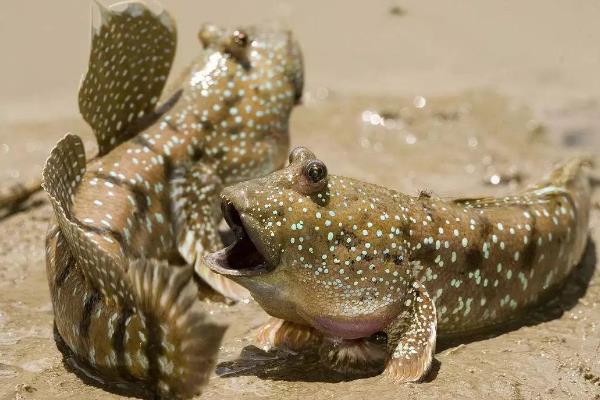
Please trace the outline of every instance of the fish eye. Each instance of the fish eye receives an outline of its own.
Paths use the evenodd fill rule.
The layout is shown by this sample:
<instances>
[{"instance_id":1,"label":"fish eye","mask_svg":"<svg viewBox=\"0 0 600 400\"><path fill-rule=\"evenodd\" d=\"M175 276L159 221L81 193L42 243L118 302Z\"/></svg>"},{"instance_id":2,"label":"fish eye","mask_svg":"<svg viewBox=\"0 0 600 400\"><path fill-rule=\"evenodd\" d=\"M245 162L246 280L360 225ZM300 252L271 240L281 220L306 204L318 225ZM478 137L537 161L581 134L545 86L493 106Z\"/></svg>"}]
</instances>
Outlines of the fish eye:
<instances>
[{"instance_id":1,"label":"fish eye","mask_svg":"<svg viewBox=\"0 0 600 400\"><path fill-rule=\"evenodd\" d=\"M325 165L322 161L318 160L313 160L306 165L304 169L304 173L307 178L310 182L315 184L320 182L327 177L327 169Z\"/></svg>"},{"instance_id":2,"label":"fish eye","mask_svg":"<svg viewBox=\"0 0 600 400\"><path fill-rule=\"evenodd\" d=\"M237 46L241 48L244 48L248 46L249 40L248 34L245 31L241 30L237 30L233 32L232 37L233 43Z\"/></svg>"}]
</instances>

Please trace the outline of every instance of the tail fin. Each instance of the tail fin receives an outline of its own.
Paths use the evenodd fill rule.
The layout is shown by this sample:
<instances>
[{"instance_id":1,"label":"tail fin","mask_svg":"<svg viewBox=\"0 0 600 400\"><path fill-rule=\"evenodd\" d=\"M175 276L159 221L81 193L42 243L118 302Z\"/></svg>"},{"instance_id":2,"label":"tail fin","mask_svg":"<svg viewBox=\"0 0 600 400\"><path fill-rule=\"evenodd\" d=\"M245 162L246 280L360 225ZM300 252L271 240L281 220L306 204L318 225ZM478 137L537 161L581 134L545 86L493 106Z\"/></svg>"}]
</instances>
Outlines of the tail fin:
<instances>
[{"instance_id":1,"label":"tail fin","mask_svg":"<svg viewBox=\"0 0 600 400\"><path fill-rule=\"evenodd\" d=\"M92 128L98 141L99 155L105 154L122 142L132 137L155 120L164 109L156 111L156 105L161 95L174 58L176 46L176 30L174 21L165 10L158 14L152 12L143 2L129 1L106 8L97 3L99 18L93 23L91 53L88 67L79 92L79 107L82 115Z\"/></svg>"},{"instance_id":2,"label":"tail fin","mask_svg":"<svg viewBox=\"0 0 600 400\"><path fill-rule=\"evenodd\" d=\"M582 177L582 170L586 167L593 167L593 160L589 157L585 157L576 157L568 160L554 169L549 176L548 181L555 186L566 187L570 186L573 182Z\"/></svg>"},{"instance_id":3,"label":"tail fin","mask_svg":"<svg viewBox=\"0 0 600 400\"><path fill-rule=\"evenodd\" d=\"M77 308L88 301L71 297L80 294L85 299L98 298L97 302L90 303L99 313L88 324L90 335L82 340L70 340L73 352L91 362L100 372L108 370L107 375L119 375L122 370L134 377L154 386L157 393L167 396L191 396L206 381L213 368L224 328L206 320L198 297L197 288L192 278L192 267L181 268L171 267L164 261L150 260L129 260L108 254L91 238L73 215L73 198L85 172L85 155L81 138L68 134L53 149L44 169L42 185L48 194L56 215L57 222L67 245L61 249L72 254L84 279L76 283L75 290L62 290L62 295L67 297L54 296L59 302L72 304L54 304L56 310L70 310L56 314L56 319L70 320L57 322L57 327L74 326L73 318L90 320L90 310L83 309L77 312ZM118 341L112 333L114 316L122 315L125 332ZM100 349L110 349L114 357L96 357ZM61 262L62 258L49 253L50 262ZM141 343L137 338L144 338L143 355L139 355Z\"/></svg>"},{"instance_id":4,"label":"tail fin","mask_svg":"<svg viewBox=\"0 0 600 400\"><path fill-rule=\"evenodd\" d=\"M131 263L128 275L133 285L135 298L139 307L139 311L144 315L149 330L148 334L149 346L154 349L155 354L149 354L150 366L154 355L157 392L168 397L190 397L197 393L198 389L206 384L215 364L218 351L225 328L208 321L198 298L197 288L192 278L193 270L188 266L180 268L170 267L167 263L154 260L137 260Z\"/></svg>"}]
</instances>

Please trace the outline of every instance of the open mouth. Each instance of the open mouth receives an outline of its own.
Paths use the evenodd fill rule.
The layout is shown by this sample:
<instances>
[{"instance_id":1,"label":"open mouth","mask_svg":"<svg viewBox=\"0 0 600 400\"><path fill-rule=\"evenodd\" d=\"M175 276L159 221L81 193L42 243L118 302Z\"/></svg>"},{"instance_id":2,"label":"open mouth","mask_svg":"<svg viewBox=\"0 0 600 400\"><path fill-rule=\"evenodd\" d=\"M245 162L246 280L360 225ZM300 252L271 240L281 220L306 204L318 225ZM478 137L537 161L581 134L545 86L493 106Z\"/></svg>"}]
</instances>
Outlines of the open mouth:
<instances>
[{"instance_id":1,"label":"open mouth","mask_svg":"<svg viewBox=\"0 0 600 400\"><path fill-rule=\"evenodd\" d=\"M239 276L247 276L258 275L267 272L271 269L271 265L252 240L252 237L244 225L242 218L232 202L227 199L223 199L221 206L222 212L225 220L233 232L234 238L234 242L223 249L207 255L206 260L207 265L214 271L222 275Z\"/></svg>"}]
</instances>

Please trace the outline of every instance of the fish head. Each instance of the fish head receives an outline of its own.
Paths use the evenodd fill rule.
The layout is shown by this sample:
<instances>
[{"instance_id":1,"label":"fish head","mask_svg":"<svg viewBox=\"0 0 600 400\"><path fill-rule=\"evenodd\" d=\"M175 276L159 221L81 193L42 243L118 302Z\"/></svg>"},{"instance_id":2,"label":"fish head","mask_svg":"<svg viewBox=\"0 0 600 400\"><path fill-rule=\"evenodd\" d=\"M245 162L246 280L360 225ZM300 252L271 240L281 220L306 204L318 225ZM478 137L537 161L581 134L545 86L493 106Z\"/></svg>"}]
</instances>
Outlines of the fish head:
<instances>
[{"instance_id":1,"label":"fish head","mask_svg":"<svg viewBox=\"0 0 600 400\"><path fill-rule=\"evenodd\" d=\"M225 249L207 255L206 263L213 271L226 276L247 288L258 303L270 314L276 317L311 325L334 336L349 338L364 337L376 332L392 313L386 308L393 303L390 291L400 287L399 278L384 267L400 252L400 248L392 249L380 229L388 229L372 223L386 213L382 203L376 202L390 195L386 189L351 179L328 174L325 164L306 148L296 148L290 153L290 166L266 176L227 187L222 193L222 207L225 218L237 239ZM390 284L394 278L398 284Z\"/></svg>"},{"instance_id":2,"label":"fish head","mask_svg":"<svg viewBox=\"0 0 600 400\"><path fill-rule=\"evenodd\" d=\"M200 58L193 67L190 82L192 88L189 92L197 103L200 99L199 115L200 123L208 127L211 132L205 139L206 154L216 161L219 174L226 183L234 183L264 175L281 168L285 165L289 148L289 119L293 106L300 102L303 89L303 61L300 47L289 30L264 27L250 27L229 30L206 24L199 33L204 49Z\"/></svg>"},{"instance_id":3,"label":"fish head","mask_svg":"<svg viewBox=\"0 0 600 400\"><path fill-rule=\"evenodd\" d=\"M296 105L301 102L304 83L304 69L302 52L299 44L290 30L269 26L250 26L232 30L223 28L213 24L206 24L199 30L199 38L204 48L226 53L234 57L248 69L268 70L274 78L288 81L293 89L292 97Z\"/></svg>"}]
</instances>

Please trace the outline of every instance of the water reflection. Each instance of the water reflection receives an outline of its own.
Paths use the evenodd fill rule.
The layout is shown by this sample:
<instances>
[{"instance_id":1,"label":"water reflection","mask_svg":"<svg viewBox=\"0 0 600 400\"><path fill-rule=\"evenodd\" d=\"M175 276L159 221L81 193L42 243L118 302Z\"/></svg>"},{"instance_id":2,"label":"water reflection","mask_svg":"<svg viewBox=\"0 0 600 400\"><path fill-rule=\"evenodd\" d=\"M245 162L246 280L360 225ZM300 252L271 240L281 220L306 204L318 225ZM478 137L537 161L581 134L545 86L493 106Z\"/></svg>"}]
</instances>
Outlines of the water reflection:
<instances>
[{"instance_id":1,"label":"water reflection","mask_svg":"<svg viewBox=\"0 0 600 400\"><path fill-rule=\"evenodd\" d=\"M425 107L427 103L427 101L425 97L421 96L417 96L413 99L413 103L416 108L421 109Z\"/></svg>"},{"instance_id":2,"label":"water reflection","mask_svg":"<svg viewBox=\"0 0 600 400\"><path fill-rule=\"evenodd\" d=\"M392 143L412 145L417 143L417 135L408 129L407 125L400 116L400 114L392 111L380 111L366 110L361 113L362 128L360 131L360 140L361 147L378 151L382 151L384 147Z\"/></svg>"},{"instance_id":3,"label":"water reflection","mask_svg":"<svg viewBox=\"0 0 600 400\"><path fill-rule=\"evenodd\" d=\"M302 100L304 104L311 104L321 102L329 99L332 93L328 88L324 87L318 87L316 88L312 88L304 92Z\"/></svg>"},{"instance_id":4,"label":"water reflection","mask_svg":"<svg viewBox=\"0 0 600 400\"><path fill-rule=\"evenodd\" d=\"M522 183L524 179L523 173L520 172L516 166L511 166L508 171L504 172L498 172L488 173L488 175L484 177L483 184L495 186L500 185L509 185L511 184L518 185ZM488 170L494 170L497 168L488 168Z\"/></svg>"}]
</instances>

